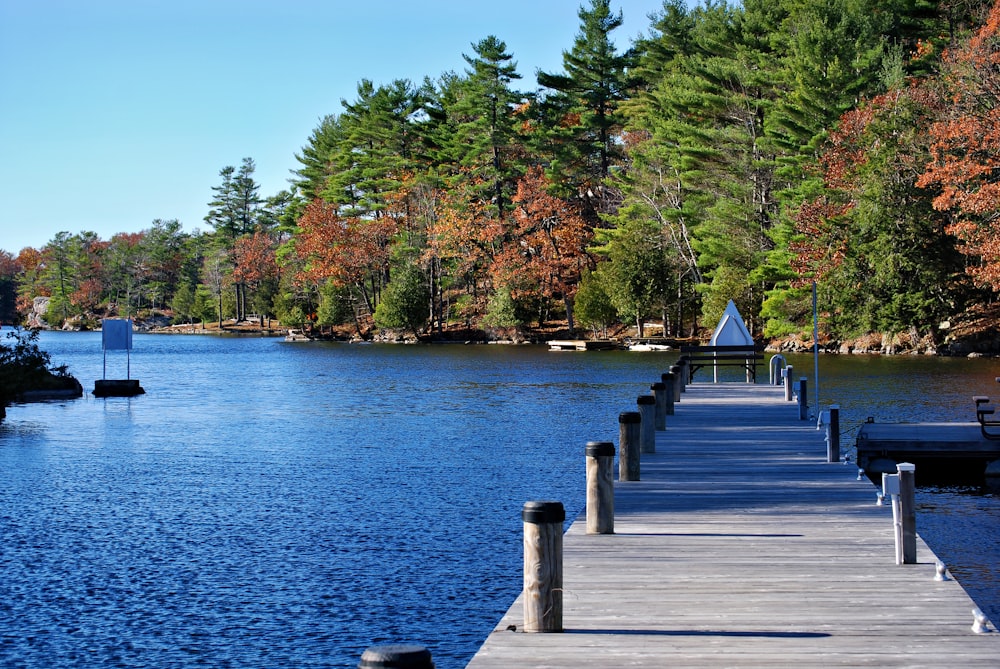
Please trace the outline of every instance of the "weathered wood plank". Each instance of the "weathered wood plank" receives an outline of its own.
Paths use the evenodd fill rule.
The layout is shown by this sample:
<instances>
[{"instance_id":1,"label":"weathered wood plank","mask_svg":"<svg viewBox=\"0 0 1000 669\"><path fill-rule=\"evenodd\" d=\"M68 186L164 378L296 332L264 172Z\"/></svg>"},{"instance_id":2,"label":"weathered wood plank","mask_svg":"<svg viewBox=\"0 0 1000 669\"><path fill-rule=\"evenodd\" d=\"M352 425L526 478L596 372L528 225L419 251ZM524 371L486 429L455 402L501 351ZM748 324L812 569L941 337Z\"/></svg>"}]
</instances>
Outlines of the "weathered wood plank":
<instances>
[{"instance_id":1,"label":"weathered wood plank","mask_svg":"<svg viewBox=\"0 0 1000 669\"><path fill-rule=\"evenodd\" d=\"M781 388L736 384L694 384L664 431L657 433L656 454L642 454L642 481L615 482L615 535L587 534L583 515L564 536L564 633L526 634L518 631L523 624L520 599L514 603L468 666L476 669L499 667L664 667L939 666L1000 667L1000 634L973 634L972 602L956 581L935 582L935 555L918 539L917 565L895 565L890 508L876 505L875 489L868 480L858 481L856 468L827 463L823 434L798 417L797 405L786 403Z\"/></svg>"}]
</instances>

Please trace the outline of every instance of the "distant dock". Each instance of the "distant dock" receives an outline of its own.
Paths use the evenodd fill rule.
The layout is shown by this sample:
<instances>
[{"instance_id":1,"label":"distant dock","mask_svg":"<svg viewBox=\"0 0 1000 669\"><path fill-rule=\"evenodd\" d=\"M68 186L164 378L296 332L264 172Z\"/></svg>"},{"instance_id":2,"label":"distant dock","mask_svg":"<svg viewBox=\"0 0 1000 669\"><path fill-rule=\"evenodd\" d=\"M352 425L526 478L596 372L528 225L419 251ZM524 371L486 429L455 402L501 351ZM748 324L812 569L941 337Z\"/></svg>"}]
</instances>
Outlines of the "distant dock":
<instances>
[{"instance_id":1,"label":"distant dock","mask_svg":"<svg viewBox=\"0 0 1000 669\"><path fill-rule=\"evenodd\" d=\"M550 340L549 343L550 350L557 351L589 351L612 350L622 349L624 347L620 343L612 340Z\"/></svg>"},{"instance_id":2,"label":"distant dock","mask_svg":"<svg viewBox=\"0 0 1000 669\"><path fill-rule=\"evenodd\" d=\"M824 436L810 420L800 420L796 403L786 401L781 388L762 384L689 384L664 431L656 432L655 453L642 453L640 481L614 482L614 534L587 534L585 517L577 518L563 538L563 633L523 633L523 602L519 596L469 664L470 669L533 667L582 669L586 667L990 667L1000 667L1000 636L991 624L984 633L973 632L975 604L955 580L935 580L937 558L918 536L916 564L896 565L891 507L878 505L875 487L852 466L828 462Z\"/></svg>"}]
</instances>

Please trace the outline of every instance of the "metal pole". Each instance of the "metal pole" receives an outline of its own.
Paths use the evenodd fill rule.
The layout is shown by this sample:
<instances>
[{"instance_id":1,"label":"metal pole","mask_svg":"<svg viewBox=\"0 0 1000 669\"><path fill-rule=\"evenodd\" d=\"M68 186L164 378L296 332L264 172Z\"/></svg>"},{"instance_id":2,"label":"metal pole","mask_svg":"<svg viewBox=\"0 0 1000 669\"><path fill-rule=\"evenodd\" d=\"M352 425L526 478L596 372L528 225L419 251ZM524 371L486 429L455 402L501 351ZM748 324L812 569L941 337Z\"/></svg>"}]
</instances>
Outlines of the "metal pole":
<instances>
[{"instance_id":1,"label":"metal pole","mask_svg":"<svg viewBox=\"0 0 1000 669\"><path fill-rule=\"evenodd\" d=\"M814 346L814 366L815 388L814 387L816 407L819 407L819 376L818 353L818 322L817 299L817 285L815 279L812 283L812 301L814 326L813 330Z\"/></svg>"}]
</instances>

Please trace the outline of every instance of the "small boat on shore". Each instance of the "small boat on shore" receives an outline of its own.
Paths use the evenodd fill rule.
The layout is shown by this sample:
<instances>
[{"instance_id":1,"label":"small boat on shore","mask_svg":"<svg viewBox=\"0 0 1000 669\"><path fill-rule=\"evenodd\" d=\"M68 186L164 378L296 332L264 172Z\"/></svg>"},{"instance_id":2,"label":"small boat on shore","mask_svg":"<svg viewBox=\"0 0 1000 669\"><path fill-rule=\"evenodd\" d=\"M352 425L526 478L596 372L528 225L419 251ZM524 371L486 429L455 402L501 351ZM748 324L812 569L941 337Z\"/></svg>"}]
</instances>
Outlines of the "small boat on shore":
<instances>
[{"instance_id":1,"label":"small boat on shore","mask_svg":"<svg viewBox=\"0 0 1000 669\"><path fill-rule=\"evenodd\" d=\"M294 342L311 341L310 337L309 337L300 330L296 329L289 329L285 337L284 336L284 341L289 342Z\"/></svg>"},{"instance_id":2,"label":"small boat on shore","mask_svg":"<svg viewBox=\"0 0 1000 669\"><path fill-rule=\"evenodd\" d=\"M632 343L628 345L628 350L631 351L645 352L654 351L672 351L672 346L666 344L646 343L636 342L638 343Z\"/></svg>"},{"instance_id":3,"label":"small boat on shore","mask_svg":"<svg viewBox=\"0 0 1000 669\"><path fill-rule=\"evenodd\" d=\"M645 338L633 338L627 339L625 343L626 347L629 351L647 352L656 351L669 351L674 350L675 341L661 337L649 337Z\"/></svg>"}]
</instances>

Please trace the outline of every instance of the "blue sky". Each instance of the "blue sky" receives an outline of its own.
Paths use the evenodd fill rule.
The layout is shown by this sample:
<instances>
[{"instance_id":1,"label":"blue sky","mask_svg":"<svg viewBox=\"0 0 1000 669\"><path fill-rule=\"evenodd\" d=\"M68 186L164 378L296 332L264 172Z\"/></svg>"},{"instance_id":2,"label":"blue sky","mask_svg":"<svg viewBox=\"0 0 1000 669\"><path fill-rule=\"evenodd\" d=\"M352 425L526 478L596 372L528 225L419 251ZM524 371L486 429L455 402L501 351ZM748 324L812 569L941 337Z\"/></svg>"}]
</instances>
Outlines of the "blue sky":
<instances>
[{"instance_id":1,"label":"blue sky","mask_svg":"<svg viewBox=\"0 0 1000 669\"><path fill-rule=\"evenodd\" d=\"M588 0L270 0L0 0L0 248L16 254L26 246L41 248L59 232L93 231L106 240L116 233L146 230L154 219L178 219L186 231L209 228L203 221L220 169L252 156L263 197L288 187L289 170L299 167L295 157L323 116L341 112L340 100L354 101L358 82L365 77L380 85L401 78L417 82L466 68L461 54L473 54L471 45L492 34L504 41L518 65L520 91L535 89L535 71L561 71L563 50L569 50L579 29L578 7ZM649 28L648 14L661 10L662 0L612 0L612 7L623 11L625 24L613 34L620 49Z\"/></svg>"}]
</instances>

